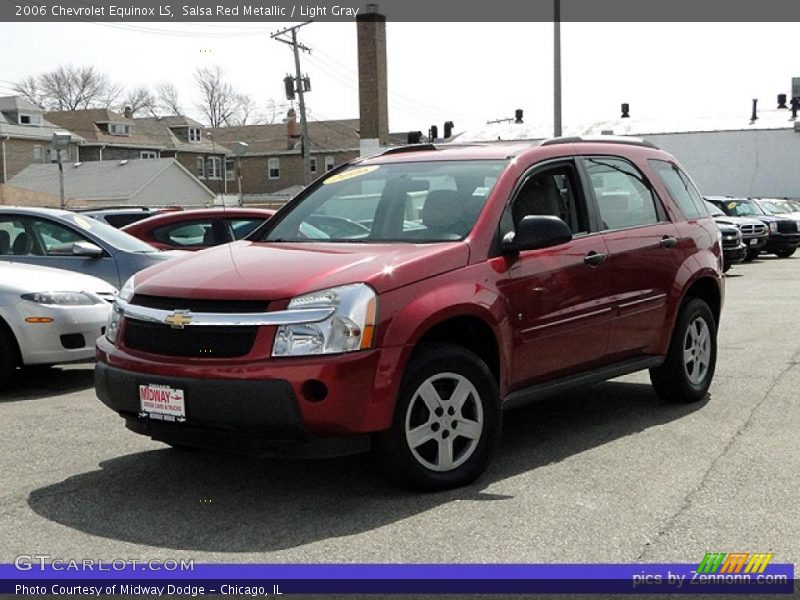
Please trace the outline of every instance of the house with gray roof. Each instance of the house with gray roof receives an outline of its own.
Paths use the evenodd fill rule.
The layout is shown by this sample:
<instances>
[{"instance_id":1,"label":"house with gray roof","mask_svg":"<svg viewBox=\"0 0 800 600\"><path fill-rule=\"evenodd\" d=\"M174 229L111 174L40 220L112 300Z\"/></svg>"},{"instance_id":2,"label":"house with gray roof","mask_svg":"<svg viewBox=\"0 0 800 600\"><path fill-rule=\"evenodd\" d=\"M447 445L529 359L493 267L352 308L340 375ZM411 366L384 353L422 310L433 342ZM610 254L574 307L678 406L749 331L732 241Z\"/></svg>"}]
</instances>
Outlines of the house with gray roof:
<instances>
[{"instance_id":1,"label":"house with gray roof","mask_svg":"<svg viewBox=\"0 0 800 600\"><path fill-rule=\"evenodd\" d=\"M89 109L47 113L47 118L65 129L79 134L83 139L80 150L82 162L95 161L174 158L215 193L226 193L228 184L225 171L225 158L231 153L227 148L204 135L201 124L187 117L168 117L132 118L129 112L120 113L107 109Z\"/></svg>"},{"instance_id":2,"label":"house with gray roof","mask_svg":"<svg viewBox=\"0 0 800 600\"><path fill-rule=\"evenodd\" d=\"M49 163L51 159L51 144L54 131L64 129L46 119L44 109L18 96L9 97L0 97L0 183L6 182L31 164L40 164ZM80 136L73 134L73 142L65 153L64 160L79 161L78 143L83 140Z\"/></svg>"},{"instance_id":3,"label":"house with gray roof","mask_svg":"<svg viewBox=\"0 0 800 600\"><path fill-rule=\"evenodd\" d=\"M129 159L80 162L64 165L64 187L67 207L112 206L165 206L202 207L213 203L216 194L173 157L148 160ZM51 196L57 205L59 201L59 186L58 167L54 164L34 164L27 167L8 182L9 186Z\"/></svg>"}]
</instances>

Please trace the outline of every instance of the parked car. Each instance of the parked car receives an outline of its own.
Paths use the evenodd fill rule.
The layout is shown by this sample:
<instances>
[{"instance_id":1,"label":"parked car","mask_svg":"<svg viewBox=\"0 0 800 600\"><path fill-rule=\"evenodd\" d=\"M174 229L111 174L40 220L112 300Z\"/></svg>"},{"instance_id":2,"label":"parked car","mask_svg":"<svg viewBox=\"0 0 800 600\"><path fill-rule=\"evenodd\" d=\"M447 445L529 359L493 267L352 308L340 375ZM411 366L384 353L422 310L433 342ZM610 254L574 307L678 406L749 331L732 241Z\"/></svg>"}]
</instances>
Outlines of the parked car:
<instances>
[{"instance_id":1,"label":"parked car","mask_svg":"<svg viewBox=\"0 0 800 600\"><path fill-rule=\"evenodd\" d=\"M648 368L655 391L670 402L694 402L705 396L715 371L717 327L724 293L720 233L693 184L672 156L641 140L603 136L599 139L559 138L535 145L400 148L337 168L307 187L250 238L138 273L121 289L103 339L99 340L95 381L98 398L125 419L128 429L175 446L207 447L267 455L342 454L363 451L373 444L388 473L414 488L441 489L467 484L481 475L498 445L503 410L576 387ZM315 215L336 215L365 224L366 206L373 213L368 234L311 240L301 231ZM407 219L420 227L406 229Z\"/></svg>"},{"instance_id":2,"label":"parked car","mask_svg":"<svg viewBox=\"0 0 800 600\"><path fill-rule=\"evenodd\" d=\"M116 289L103 280L62 270L10 262L0 262L0 387L5 383L17 367L91 360L95 353L95 340L103 334Z\"/></svg>"},{"instance_id":3,"label":"parked car","mask_svg":"<svg viewBox=\"0 0 800 600\"><path fill-rule=\"evenodd\" d=\"M124 227L124 231L158 248L169 249L198 250L243 239L261 225L276 212L272 210L248 208L213 208L192 210L162 214L145 219Z\"/></svg>"},{"instance_id":4,"label":"parked car","mask_svg":"<svg viewBox=\"0 0 800 600\"><path fill-rule=\"evenodd\" d=\"M160 208L140 206L142 207L107 207L75 210L82 214L93 218L103 222L116 228L121 228L125 226L149 217L169 212L183 210L179 207Z\"/></svg>"},{"instance_id":5,"label":"parked car","mask_svg":"<svg viewBox=\"0 0 800 600\"><path fill-rule=\"evenodd\" d=\"M11 261L63 269L99 277L117 288L133 274L142 269L177 256L182 253L162 252L150 245L109 225L77 213L58 209L15 207L0 207L0 261Z\"/></svg>"},{"instance_id":6,"label":"parked car","mask_svg":"<svg viewBox=\"0 0 800 600\"><path fill-rule=\"evenodd\" d=\"M731 216L727 215L715 204L706 200L705 203L710 215L714 218L718 225L724 224L737 226L740 230L742 235L742 240L747 249L744 261L749 262L756 258L767 242L769 237L767 225L760 220L752 218Z\"/></svg>"},{"instance_id":7,"label":"parked car","mask_svg":"<svg viewBox=\"0 0 800 600\"><path fill-rule=\"evenodd\" d=\"M722 235L722 246L724 261L723 273L728 273L733 264L740 263L744 260L747 254L747 247L743 242L741 232L737 226L718 222L717 224Z\"/></svg>"},{"instance_id":8,"label":"parked car","mask_svg":"<svg viewBox=\"0 0 800 600\"><path fill-rule=\"evenodd\" d=\"M755 198L753 199L766 214L784 216L795 220L796 221L800 221L800 213L794 205L794 204L782 199Z\"/></svg>"},{"instance_id":9,"label":"parked car","mask_svg":"<svg viewBox=\"0 0 800 600\"><path fill-rule=\"evenodd\" d=\"M774 254L780 258L787 258L793 255L800 241L800 224L793 219L779 215L769 215L752 199L726 197L706 197L709 201L730 216L755 218L766 224L769 230L769 237L761 252L769 254Z\"/></svg>"}]
</instances>

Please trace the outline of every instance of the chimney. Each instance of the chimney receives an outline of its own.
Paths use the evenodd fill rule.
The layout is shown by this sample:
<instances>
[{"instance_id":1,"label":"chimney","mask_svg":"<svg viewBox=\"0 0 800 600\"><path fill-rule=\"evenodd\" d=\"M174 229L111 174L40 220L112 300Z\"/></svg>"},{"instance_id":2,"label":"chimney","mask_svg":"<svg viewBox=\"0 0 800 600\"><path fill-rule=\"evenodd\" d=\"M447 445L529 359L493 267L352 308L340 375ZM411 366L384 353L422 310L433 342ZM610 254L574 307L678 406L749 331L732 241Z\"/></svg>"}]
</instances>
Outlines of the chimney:
<instances>
[{"instance_id":1,"label":"chimney","mask_svg":"<svg viewBox=\"0 0 800 600\"><path fill-rule=\"evenodd\" d=\"M360 130L362 154L377 151L378 145L387 146L389 141L388 130L388 105L386 39L386 17L378 12L378 6L374 4L367 4L366 11L356 16L357 32L359 87Z\"/></svg>"},{"instance_id":2,"label":"chimney","mask_svg":"<svg viewBox=\"0 0 800 600\"><path fill-rule=\"evenodd\" d=\"M126 119L131 119L133 116L132 107L128 106L125 106L123 110L123 114Z\"/></svg>"},{"instance_id":3,"label":"chimney","mask_svg":"<svg viewBox=\"0 0 800 600\"><path fill-rule=\"evenodd\" d=\"M621 111L622 113L621 118L630 118L629 109L629 104L627 103L622 103L621 106Z\"/></svg>"},{"instance_id":4,"label":"chimney","mask_svg":"<svg viewBox=\"0 0 800 600\"><path fill-rule=\"evenodd\" d=\"M758 119L757 112L757 104L758 100L753 98L752 105L751 123L753 123Z\"/></svg>"},{"instance_id":5,"label":"chimney","mask_svg":"<svg viewBox=\"0 0 800 600\"><path fill-rule=\"evenodd\" d=\"M287 149L291 150L295 148L297 140L300 138L300 133L298 130L298 124L294 108L290 108L287 114L286 122L287 126Z\"/></svg>"},{"instance_id":6,"label":"chimney","mask_svg":"<svg viewBox=\"0 0 800 600\"><path fill-rule=\"evenodd\" d=\"M779 94L777 97L778 104L777 109L786 109L788 108L786 104L787 100L787 95L785 94Z\"/></svg>"}]
</instances>

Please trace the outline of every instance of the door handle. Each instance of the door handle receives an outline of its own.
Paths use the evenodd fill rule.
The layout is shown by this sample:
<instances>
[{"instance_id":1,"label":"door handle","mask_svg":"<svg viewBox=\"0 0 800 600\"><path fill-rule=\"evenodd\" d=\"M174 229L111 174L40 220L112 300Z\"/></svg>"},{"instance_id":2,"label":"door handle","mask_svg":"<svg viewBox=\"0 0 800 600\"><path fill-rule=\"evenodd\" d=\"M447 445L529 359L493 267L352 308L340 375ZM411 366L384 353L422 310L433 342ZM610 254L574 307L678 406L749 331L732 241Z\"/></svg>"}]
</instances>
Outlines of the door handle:
<instances>
[{"instance_id":1,"label":"door handle","mask_svg":"<svg viewBox=\"0 0 800 600\"><path fill-rule=\"evenodd\" d=\"M677 238L672 236L665 236L660 240L660 245L665 248L670 248L674 247L677 243Z\"/></svg>"},{"instance_id":2,"label":"door handle","mask_svg":"<svg viewBox=\"0 0 800 600\"><path fill-rule=\"evenodd\" d=\"M594 251L590 251L584 258L584 263L590 266L597 266L604 262L608 255L602 253L598 253Z\"/></svg>"}]
</instances>

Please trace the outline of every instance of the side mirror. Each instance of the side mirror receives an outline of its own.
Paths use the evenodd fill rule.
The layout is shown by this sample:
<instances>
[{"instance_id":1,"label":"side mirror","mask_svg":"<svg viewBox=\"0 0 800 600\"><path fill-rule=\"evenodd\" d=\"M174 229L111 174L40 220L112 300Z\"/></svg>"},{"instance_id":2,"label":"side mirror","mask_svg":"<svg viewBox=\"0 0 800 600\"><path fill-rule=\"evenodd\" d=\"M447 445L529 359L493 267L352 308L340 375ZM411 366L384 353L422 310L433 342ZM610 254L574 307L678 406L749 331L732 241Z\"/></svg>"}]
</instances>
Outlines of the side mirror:
<instances>
[{"instance_id":1,"label":"side mirror","mask_svg":"<svg viewBox=\"0 0 800 600\"><path fill-rule=\"evenodd\" d=\"M104 255L104 250L95 244L88 242L74 242L72 249L72 254L76 256L81 256L94 258L98 258Z\"/></svg>"},{"instance_id":2,"label":"side mirror","mask_svg":"<svg viewBox=\"0 0 800 600\"><path fill-rule=\"evenodd\" d=\"M510 232L503 237L502 244L503 250L510 253L551 247L568 242L572 239L572 232L569 226L560 218L553 216L530 215L523 218L517 226L515 232Z\"/></svg>"}]
</instances>

